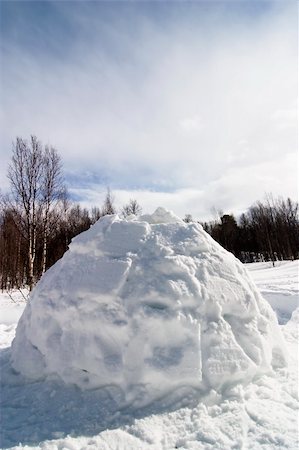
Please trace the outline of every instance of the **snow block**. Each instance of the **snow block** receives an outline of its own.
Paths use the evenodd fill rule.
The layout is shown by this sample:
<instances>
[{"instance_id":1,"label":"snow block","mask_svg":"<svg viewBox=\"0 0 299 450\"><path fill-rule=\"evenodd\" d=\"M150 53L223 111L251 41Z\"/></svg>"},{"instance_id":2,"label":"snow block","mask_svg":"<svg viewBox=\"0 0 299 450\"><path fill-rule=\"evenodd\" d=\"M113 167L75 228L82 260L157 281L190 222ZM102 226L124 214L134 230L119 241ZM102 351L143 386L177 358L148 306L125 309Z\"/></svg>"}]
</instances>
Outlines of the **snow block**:
<instances>
[{"instance_id":1,"label":"snow block","mask_svg":"<svg viewBox=\"0 0 299 450\"><path fill-rule=\"evenodd\" d=\"M75 384L84 390L112 386L119 388L127 402L146 404L176 389L193 388L206 392L211 389L219 391L236 382L248 382L255 376L285 364L282 339L275 315L268 303L260 295L245 268L233 255L225 250L208 235L198 223L186 223L168 211L158 207L154 214L124 220L116 215L103 217L87 231L74 238L63 258L46 272L35 288L20 320L12 347L12 364L13 368L32 380L50 376L58 377L66 383Z\"/></svg>"}]
</instances>

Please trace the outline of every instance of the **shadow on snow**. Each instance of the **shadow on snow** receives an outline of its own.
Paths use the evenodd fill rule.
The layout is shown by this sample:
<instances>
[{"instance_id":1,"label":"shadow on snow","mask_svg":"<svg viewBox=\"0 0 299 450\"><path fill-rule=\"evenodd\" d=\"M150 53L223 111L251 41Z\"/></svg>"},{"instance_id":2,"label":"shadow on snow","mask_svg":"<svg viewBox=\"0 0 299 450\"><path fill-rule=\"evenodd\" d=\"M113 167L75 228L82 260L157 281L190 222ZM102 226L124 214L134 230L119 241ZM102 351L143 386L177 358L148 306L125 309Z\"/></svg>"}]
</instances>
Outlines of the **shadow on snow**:
<instances>
[{"instance_id":1,"label":"shadow on snow","mask_svg":"<svg viewBox=\"0 0 299 450\"><path fill-rule=\"evenodd\" d=\"M56 380L45 380L34 382L25 381L23 377L15 372L10 365L10 349L1 350L0 358L1 368L1 405L2 419L0 447L4 449L21 444L37 445L42 441L60 438L70 435L74 437L79 436L93 436L104 430L132 424L135 419L144 417L159 412L174 410L185 405L198 402L198 392L187 390L182 396L182 391L176 393L180 398L184 397L184 402L177 402L174 396L170 395L149 406L137 409L132 406L125 406L120 409L119 404L125 404L121 389L112 386L95 390L82 391L77 386L68 386Z\"/></svg>"}]
</instances>

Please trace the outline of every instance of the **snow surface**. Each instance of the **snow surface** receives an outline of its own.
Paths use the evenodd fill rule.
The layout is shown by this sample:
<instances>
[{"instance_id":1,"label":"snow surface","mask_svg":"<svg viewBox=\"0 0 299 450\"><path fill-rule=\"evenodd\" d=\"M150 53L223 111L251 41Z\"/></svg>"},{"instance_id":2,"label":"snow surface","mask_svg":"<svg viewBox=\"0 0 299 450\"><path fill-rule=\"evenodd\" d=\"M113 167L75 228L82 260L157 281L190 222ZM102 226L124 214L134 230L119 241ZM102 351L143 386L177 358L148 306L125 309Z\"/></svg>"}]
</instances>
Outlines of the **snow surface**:
<instances>
[{"instance_id":1,"label":"snow surface","mask_svg":"<svg viewBox=\"0 0 299 450\"><path fill-rule=\"evenodd\" d=\"M22 314L28 297L28 291L24 289L22 290L14 290L10 292L3 292L1 295L0 323L2 324L9 325L14 324L18 321Z\"/></svg>"},{"instance_id":2,"label":"snow surface","mask_svg":"<svg viewBox=\"0 0 299 450\"><path fill-rule=\"evenodd\" d=\"M247 269L249 270L252 277L265 299L269 302L276 313L280 324L285 324L290 319L293 311L299 307L299 297L298 282L299 274L298 261L275 261L275 267L272 266L272 262L256 263L246 264Z\"/></svg>"},{"instance_id":3,"label":"snow surface","mask_svg":"<svg viewBox=\"0 0 299 450\"><path fill-rule=\"evenodd\" d=\"M26 382L23 377L12 369L10 361L11 351L10 347L14 334L16 324L4 324L0 326L1 392L1 448L18 448L52 450L77 450L81 449L96 450L134 450L141 449L168 450L177 448L188 449L262 449L266 450L279 449L298 449L298 336L299 310L295 310L288 324L279 327L284 337L289 355L289 368L279 368L271 373L257 376L247 384L236 384L219 394L213 389L205 396L199 398L196 393L187 392L179 397L174 395L168 395L142 408L136 409L133 404L120 408L110 389L82 390L73 385L65 385L62 381L49 377L45 380ZM280 311L289 311L288 301L298 290L298 279L292 277L293 270L299 266L298 261L286 263L280 278L281 286L277 282L277 272L273 271L268 272L262 264L256 266L251 275L266 286L276 285L276 292L282 294L288 292L280 306ZM6 294L0 294L0 319L4 310L9 311ZM18 321L19 312L15 307L15 303L10 301L11 317Z\"/></svg>"},{"instance_id":4,"label":"snow surface","mask_svg":"<svg viewBox=\"0 0 299 450\"><path fill-rule=\"evenodd\" d=\"M55 375L68 384L73 384L83 389L107 388L120 408L131 404L141 407L175 391L179 397L186 397L186 390L195 390L205 397L212 388L220 392L241 381L247 383L256 376L285 365L284 345L275 314L259 293L240 262L221 247L196 223L186 223L160 207L154 214L131 220L120 219L117 215L103 217L91 228L74 239L65 255L44 275L32 294L29 302L19 322L12 348L12 367L32 381Z\"/></svg>"}]
</instances>

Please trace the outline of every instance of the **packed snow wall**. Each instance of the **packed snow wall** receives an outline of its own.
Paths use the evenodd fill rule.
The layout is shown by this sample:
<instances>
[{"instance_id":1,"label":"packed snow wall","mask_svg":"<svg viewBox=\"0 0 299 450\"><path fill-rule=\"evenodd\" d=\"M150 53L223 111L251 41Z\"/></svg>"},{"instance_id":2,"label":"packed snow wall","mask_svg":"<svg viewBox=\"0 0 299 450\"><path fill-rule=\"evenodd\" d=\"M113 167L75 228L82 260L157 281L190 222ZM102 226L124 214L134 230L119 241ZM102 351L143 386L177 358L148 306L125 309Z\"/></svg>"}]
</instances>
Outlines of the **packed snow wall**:
<instances>
[{"instance_id":1,"label":"packed snow wall","mask_svg":"<svg viewBox=\"0 0 299 450\"><path fill-rule=\"evenodd\" d=\"M116 215L103 217L87 231L74 238L63 258L47 271L35 288L19 322L12 348L13 368L32 380L48 376L57 376L67 383L75 384L84 389L113 386L121 389L127 401L147 403L179 387L195 388L205 392L212 388L220 391L235 382L248 382L256 375L285 364L282 340L275 315L271 308L259 293L243 265L209 236L198 223L187 223L159 207L154 214L125 220Z\"/></svg>"}]
</instances>

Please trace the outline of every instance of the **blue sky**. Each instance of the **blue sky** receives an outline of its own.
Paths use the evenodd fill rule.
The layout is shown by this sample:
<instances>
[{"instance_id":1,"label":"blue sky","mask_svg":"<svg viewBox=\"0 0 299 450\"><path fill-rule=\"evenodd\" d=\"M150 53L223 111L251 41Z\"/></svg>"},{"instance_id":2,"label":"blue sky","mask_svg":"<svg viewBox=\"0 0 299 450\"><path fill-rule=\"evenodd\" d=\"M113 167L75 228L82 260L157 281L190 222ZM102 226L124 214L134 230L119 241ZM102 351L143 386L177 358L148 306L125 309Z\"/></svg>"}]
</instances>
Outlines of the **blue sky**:
<instances>
[{"instance_id":1,"label":"blue sky","mask_svg":"<svg viewBox=\"0 0 299 450\"><path fill-rule=\"evenodd\" d=\"M121 2L23 1L1 2L1 95L2 113L0 182L2 190L8 189L6 173L11 153L11 143L17 136L28 137L33 133L43 142L52 144L62 156L71 194L85 205L101 204L107 185L111 187L119 207L130 198L137 198L147 212L158 206L168 207L180 215L190 213L202 220L211 217L211 208L238 213L269 192L278 195L297 197L297 6L295 1L264 1L228 0L220 2L152 1Z\"/></svg>"}]
</instances>

